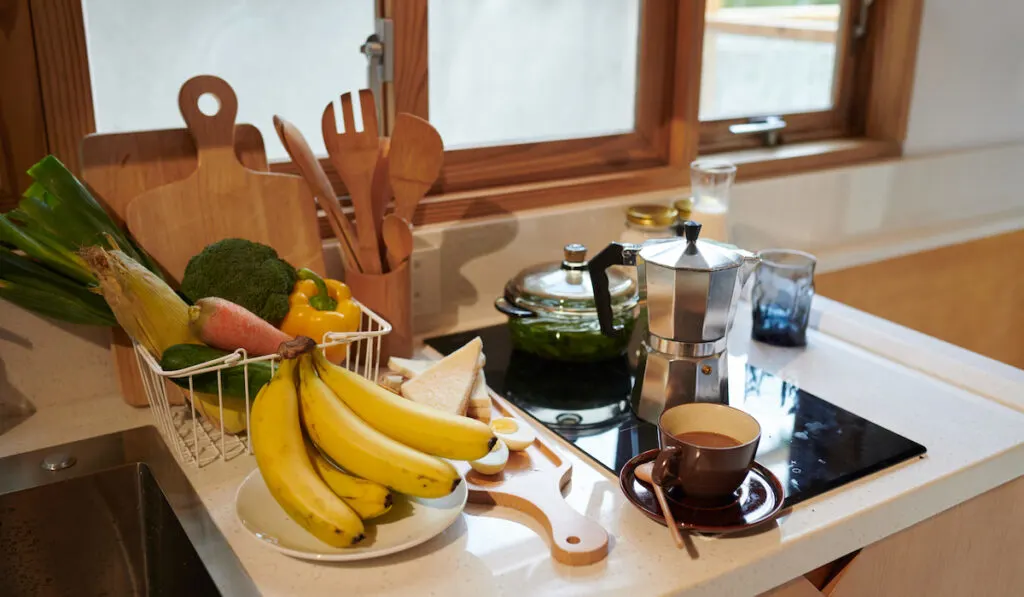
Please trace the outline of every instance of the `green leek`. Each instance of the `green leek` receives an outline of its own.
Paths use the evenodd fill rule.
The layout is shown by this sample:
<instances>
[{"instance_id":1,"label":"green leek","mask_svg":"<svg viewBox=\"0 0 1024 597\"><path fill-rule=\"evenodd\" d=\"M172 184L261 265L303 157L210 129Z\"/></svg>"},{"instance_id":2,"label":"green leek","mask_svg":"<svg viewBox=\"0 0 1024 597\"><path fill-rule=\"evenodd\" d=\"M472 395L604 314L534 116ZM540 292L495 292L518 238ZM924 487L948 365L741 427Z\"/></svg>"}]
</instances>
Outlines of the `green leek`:
<instances>
[{"instance_id":1,"label":"green leek","mask_svg":"<svg viewBox=\"0 0 1024 597\"><path fill-rule=\"evenodd\" d=\"M116 320L109 311L106 315L83 306L77 296L66 294L55 288L43 289L13 282L6 280L0 280L0 298L17 305L25 309L54 319L78 324L112 326L117 324Z\"/></svg>"},{"instance_id":2,"label":"green leek","mask_svg":"<svg viewBox=\"0 0 1024 597\"><path fill-rule=\"evenodd\" d=\"M71 309L75 323L91 323L95 325L116 325L116 321L106 302L99 294L76 282L42 266L31 260L0 246L0 283L8 283L19 289L30 289L45 292L47 296L58 296L69 301L77 301L79 309ZM41 305L45 306L47 302L44 298L35 304L21 305L32 310ZM57 314L56 319L70 320Z\"/></svg>"},{"instance_id":3,"label":"green leek","mask_svg":"<svg viewBox=\"0 0 1024 597\"><path fill-rule=\"evenodd\" d=\"M74 254L51 246L51 236L46 236L47 240L41 240L41 236L38 231L33 235L28 233L5 216L0 213L0 242L11 245L22 251L28 256L41 262L50 268L75 280L87 285L96 284L97 280L85 266L81 258Z\"/></svg>"},{"instance_id":4,"label":"green leek","mask_svg":"<svg viewBox=\"0 0 1024 597\"><path fill-rule=\"evenodd\" d=\"M84 186L56 157L49 154L29 169L28 173L35 181L24 193L19 209L43 227L66 241L72 251L89 246L99 246L112 250L120 250L134 260L139 262L162 278L160 270L148 255L134 244Z\"/></svg>"}]
</instances>

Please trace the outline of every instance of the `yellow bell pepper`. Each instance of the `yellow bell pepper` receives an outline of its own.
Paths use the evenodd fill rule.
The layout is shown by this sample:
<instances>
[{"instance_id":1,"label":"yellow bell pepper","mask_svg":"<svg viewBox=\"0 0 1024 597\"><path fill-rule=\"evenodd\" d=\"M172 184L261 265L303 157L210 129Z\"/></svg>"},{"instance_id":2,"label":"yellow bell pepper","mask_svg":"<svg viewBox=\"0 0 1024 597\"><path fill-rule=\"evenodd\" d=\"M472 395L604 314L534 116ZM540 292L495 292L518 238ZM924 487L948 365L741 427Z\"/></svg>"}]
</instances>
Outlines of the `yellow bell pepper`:
<instances>
[{"instance_id":1,"label":"yellow bell pepper","mask_svg":"<svg viewBox=\"0 0 1024 597\"><path fill-rule=\"evenodd\" d=\"M310 270L305 268L298 271L298 279L289 298L290 308L280 327L283 332L292 336L308 336L320 344L326 332L354 332L359 328L361 317L361 310L353 300L349 287L340 281L322 278ZM347 344L327 348L326 355L331 362L339 363L346 357Z\"/></svg>"}]
</instances>

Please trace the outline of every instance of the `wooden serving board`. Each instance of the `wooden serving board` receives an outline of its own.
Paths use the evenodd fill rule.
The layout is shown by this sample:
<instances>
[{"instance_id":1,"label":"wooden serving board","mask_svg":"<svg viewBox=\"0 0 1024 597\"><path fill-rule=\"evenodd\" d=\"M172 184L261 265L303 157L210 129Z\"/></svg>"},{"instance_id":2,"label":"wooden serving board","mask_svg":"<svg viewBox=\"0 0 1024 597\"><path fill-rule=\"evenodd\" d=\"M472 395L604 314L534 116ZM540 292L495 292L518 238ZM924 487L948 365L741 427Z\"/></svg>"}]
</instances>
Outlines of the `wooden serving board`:
<instances>
[{"instance_id":1,"label":"wooden serving board","mask_svg":"<svg viewBox=\"0 0 1024 597\"><path fill-rule=\"evenodd\" d=\"M503 471L497 475L484 475L472 470L467 463L459 463L469 489L469 502L505 506L527 514L543 526L551 546L552 557L560 563L572 566L587 565L604 559L608 552L608 534L600 525L571 507L564 499L562 491L572 478L572 463L537 431L537 440L523 452L510 451L508 463ZM516 413L506 400L491 392L493 417L515 418L519 424L533 428L532 424Z\"/></svg>"},{"instance_id":2,"label":"wooden serving board","mask_svg":"<svg viewBox=\"0 0 1024 597\"><path fill-rule=\"evenodd\" d=\"M234 133L237 99L231 87L223 80L213 76L201 75L191 79L182 86L179 96L179 107L198 149L198 167L186 179L148 191L137 197L128 205L125 219L129 230L138 241L175 281L180 282L189 259L211 243L225 238L238 237L269 245L276 249L281 258L298 267L307 267L324 275L322 250L314 200L305 181L297 176L252 171L244 167L234 155ZM218 112L207 116L199 108L198 99L207 93L218 100Z\"/></svg>"},{"instance_id":3,"label":"wooden serving board","mask_svg":"<svg viewBox=\"0 0 1024 597\"><path fill-rule=\"evenodd\" d=\"M472 503L504 506L525 513L542 525L546 532L553 558L560 563L572 566L587 565L604 559L608 552L608 534L598 523L569 506L561 492L572 478L572 463L529 421L501 396L489 390L492 403L492 420L496 417L508 417L535 431L537 438L524 452L510 451L508 463L503 471L497 475L484 475L472 470L467 462L454 462L465 478L469 491L468 501ZM443 356L430 346L422 349L422 356L435 361Z\"/></svg>"},{"instance_id":4,"label":"wooden serving board","mask_svg":"<svg viewBox=\"0 0 1024 597\"><path fill-rule=\"evenodd\" d=\"M196 146L187 128L122 133L92 134L83 138L81 145L82 179L116 222L123 225L129 203L138 196L150 190L185 179L196 170L198 161ZM113 328L111 351L120 392L126 403L140 407L149 405L130 338L121 328ZM252 171L266 172L268 167L262 135L255 126L248 124L235 125L234 140L234 154L241 164ZM180 401L178 391L168 391L168 396Z\"/></svg>"}]
</instances>

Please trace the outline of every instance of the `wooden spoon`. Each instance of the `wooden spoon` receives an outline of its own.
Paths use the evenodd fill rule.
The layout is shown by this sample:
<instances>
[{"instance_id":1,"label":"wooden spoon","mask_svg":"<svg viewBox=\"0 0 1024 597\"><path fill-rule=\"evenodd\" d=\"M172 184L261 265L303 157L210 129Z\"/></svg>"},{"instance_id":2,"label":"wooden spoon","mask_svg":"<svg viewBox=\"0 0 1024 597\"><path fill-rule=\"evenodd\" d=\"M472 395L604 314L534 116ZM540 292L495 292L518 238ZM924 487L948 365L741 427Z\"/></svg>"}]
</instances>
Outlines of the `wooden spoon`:
<instances>
[{"instance_id":1,"label":"wooden spoon","mask_svg":"<svg viewBox=\"0 0 1024 597\"><path fill-rule=\"evenodd\" d=\"M395 214L411 223L419 201L424 197L439 175L443 161L444 148L440 135L429 122L407 113L398 113L391 139L389 158L389 178L395 198Z\"/></svg>"},{"instance_id":2,"label":"wooden spoon","mask_svg":"<svg viewBox=\"0 0 1024 597\"><path fill-rule=\"evenodd\" d=\"M412 228L408 221L394 214L390 214L384 218L382 225L382 234L386 248L386 255L388 266L391 271L395 270L410 257L413 250L413 237Z\"/></svg>"},{"instance_id":3,"label":"wooden spoon","mask_svg":"<svg viewBox=\"0 0 1024 597\"><path fill-rule=\"evenodd\" d=\"M358 245L356 232L348 218L342 210L339 201L327 176L301 132L292 124L276 114L273 119L275 129L282 143L324 210L328 221L334 234L338 240L347 271L362 271L356 252Z\"/></svg>"},{"instance_id":4,"label":"wooden spoon","mask_svg":"<svg viewBox=\"0 0 1024 597\"><path fill-rule=\"evenodd\" d=\"M653 488L663 514L674 541L678 548L684 548L684 541L661 486L653 482L652 476L653 462L646 462L636 467L634 474L638 480L651 484Z\"/></svg>"},{"instance_id":5,"label":"wooden spoon","mask_svg":"<svg viewBox=\"0 0 1024 597\"><path fill-rule=\"evenodd\" d=\"M389 163L390 137L379 138L380 146L371 184L371 207L376 229L381 229L383 219L392 195L389 178Z\"/></svg>"}]
</instances>

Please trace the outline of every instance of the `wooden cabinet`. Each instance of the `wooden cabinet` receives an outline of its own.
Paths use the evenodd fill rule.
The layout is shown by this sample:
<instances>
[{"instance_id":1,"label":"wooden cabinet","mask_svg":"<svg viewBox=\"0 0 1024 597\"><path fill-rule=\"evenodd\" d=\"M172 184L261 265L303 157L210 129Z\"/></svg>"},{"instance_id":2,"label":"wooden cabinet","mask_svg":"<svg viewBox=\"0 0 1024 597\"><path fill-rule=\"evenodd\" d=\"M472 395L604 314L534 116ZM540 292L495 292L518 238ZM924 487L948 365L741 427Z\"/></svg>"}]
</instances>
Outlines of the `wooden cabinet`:
<instances>
[{"instance_id":1,"label":"wooden cabinet","mask_svg":"<svg viewBox=\"0 0 1024 597\"><path fill-rule=\"evenodd\" d=\"M1024 276L1020 276L1020 264L1024 249L1024 231L1018 231L857 267L819 275L815 281L818 294L1019 368L1024 368Z\"/></svg>"},{"instance_id":2,"label":"wooden cabinet","mask_svg":"<svg viewBox=\"0 0 1024 597\"><path fill-rule=\"evenodd\" d=\"M804 576L763 594L762 597L878 597L899 596L958 597L972 596L1013 597L1024 593L1024 476L1001 486L864 548L820 590Z\"/></svg>"}]
</instances>

